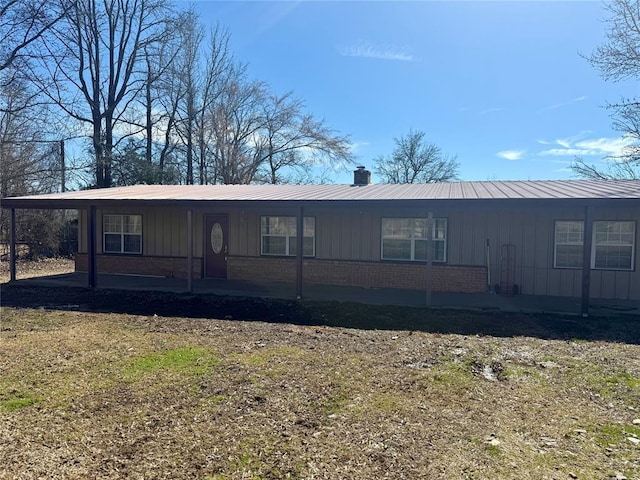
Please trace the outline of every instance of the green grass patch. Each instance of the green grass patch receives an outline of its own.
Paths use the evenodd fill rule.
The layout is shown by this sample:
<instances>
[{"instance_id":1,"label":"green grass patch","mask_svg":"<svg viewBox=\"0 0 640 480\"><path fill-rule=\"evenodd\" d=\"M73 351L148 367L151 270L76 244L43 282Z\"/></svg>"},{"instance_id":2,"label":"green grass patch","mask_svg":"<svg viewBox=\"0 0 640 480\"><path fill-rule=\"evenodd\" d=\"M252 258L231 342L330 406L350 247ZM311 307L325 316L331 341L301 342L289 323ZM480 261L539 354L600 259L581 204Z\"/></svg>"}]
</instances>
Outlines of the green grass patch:
<instances>
[{"instance_id":1,"label":"green grass patch","mask_svg":"<svg viewBox=\"0 0 640 480\"><path fill-rule=\"evenodd\" d=\"M29 407L41 401L41 398L31 392L14 392L16 393L4 394L0 394L0 407L4 410L10 412Z\"/></svg>"},{"instance_id":2,"label":"green grass patch","mask_svg":"<svg viewBox=\"0 0 640 480\"><path fill-rule=\"evenodd\" d=\"M380 414L392 414L397 413L403 409L403 406L406 396L399 393L389 392L374 393L367 407L370 411L374 411Z\"/></svg>"},{"instance_id":3,"label":"green grass patch","mask_svg":"<svg viewBox=\"0 0 640 480\"><path fill-rule=\"evenodd\" d=\"M488 455L492 457L499 457L503 454L499 446L497 445L489 444L485 444L485 449Z\"/></svg>"},{"instance_id":4,"label":"green grass patch","mask_svg":"<svg viewBox=\"0 0 640 480\"><path fill-rule=\"evenodd\" d=\"M340 412L348 403L350 397L346 393L341 391L336 391L338 392L331 393L325 396L321 401L317 402L312 402L310 406L320 411L325 415L336 414Z\"/></svg>"},{"instance_id":5,"label":"green grass patch","mask_svg":"<svg viewBox=\"0 0 640 480\"><path fill-rule=\"evenodd\" d=\"M525 382L535 384L542 386L548 383L544 375L533 367L511 364L506 367L502 373L502 377L507 380Z\"/></svg>"},{"instance_id":6,"label":"green grass patch","mask_svg":"<svg viewBox=\"0 0 640 480\"><path fill-rule=\"evenodd\" d=\"M591 371L587 371L581 374L587 379L592 389L604 397L613 398L627 398L636 397L640 396L640 378L625 371L610 372L601 367L597 367Z\"/></svg>"},{"instance_id":7,"label":"green grass patch","mask_svg":"<svg viewBox=\"0 0 640 480\"><path fill-rule=\"evenodd\" d=\"M449 389L452 388L456 390L467 389L474 381L474 377L472 371L472 365L474 360L470 358L455 359L445 360L435 366L429 373L429 375L422 379L419 383L421 387L428 389L435 387L440 387Z\"/></svg>"},{"instance_id":8,"label":"green grass patch","mask_svg":"<svg viewBox=\"0 0 640 480\"><path fill-rule=\"evenodd\" d=\"M162 352L154 352L146 355L133 358L123 369L123 375L127 378L135 378L160 371L177 371L182 374L191 375L201 375L209 372L211 368L219 363L219 359L210 351L204 348L192 347L182 347Z\"/></svg>"},{"instance_id":9,"label":"green grass patch","mask_svg":"<svg viewBox=\"0 0 640 480\"><path fill-rule=\"evenodd\" d=\"M603 447L619 444L629 437L633 437L640 438L640 426L632 425L606 424L596 428L595 439L598 444Z\"/></svg>"},{"instance_id":10,"label":"green grass patch","mask_svg":"<svg viewBox=\"0 0 640 480\"><path fill-rule=\"evenodd\" d=\"M640 392L640 378L632 375L627 372L618 372L613 375L605 377L604 381L607 385L614 386L623 386L631 390L635 391Z\"/></svg>"},{"instance_id":11,"label":"green grass patch","mask_svg":"<svg viewBox=\"0 0 640 480\"><path fill-rule=\"evenodd\" d=\"M284 346L270 348L265 347L246 353L235 355L235 359L240 363L245 365L257 367L263 366L267 366L276 362L281 362L285 360L297 359L302 357L306 354L305 350L296 347Z\"/></svg>"}]
</instances>

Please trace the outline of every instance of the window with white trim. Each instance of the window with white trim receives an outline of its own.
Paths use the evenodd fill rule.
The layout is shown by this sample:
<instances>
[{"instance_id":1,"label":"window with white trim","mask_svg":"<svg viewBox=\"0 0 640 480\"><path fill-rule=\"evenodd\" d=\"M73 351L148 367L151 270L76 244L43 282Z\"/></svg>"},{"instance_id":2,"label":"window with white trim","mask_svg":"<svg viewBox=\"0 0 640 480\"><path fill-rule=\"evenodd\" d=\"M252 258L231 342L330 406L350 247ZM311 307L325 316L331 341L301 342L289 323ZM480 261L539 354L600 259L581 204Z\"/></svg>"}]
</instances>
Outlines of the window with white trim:
<instances>
[{"instance_id":1,"label":"window with white trim","mask_svg":"<svg viewBox=\"0 0 640 480\"><path fill-rule=\"evenodd\" d=\"M427 257L427 218L382 218L382 235L381 258L385 260L425 261ZM432 233L432 261L437 262L445 262L447 257L447 218L434 218Z\"/></svg>"},{"instance_id":2,"label":"window with white trim","mask_svg":"<svg viewBox=\"0 0 640 480\"><path fill-rule=\"evenodd\" d=\"M297 218L293 216L261 216L261 255L293 256L297 256ZM304 226L303 241L303 256L311 257L315 256L315 217L304 217L303 222Z\"/></svg>"},{"instance_id":3,"label":"window with white trim","mask_svg":"<svg viewBox=\"0 0 640 480\"><path fill-rule=\"evenodd\" d=\"M583 260L583 251L584 223L581 221L555 221L555 233L554 237L555 241L554 256L554 267L559 268L582 268Z\"/></svg>"},{"instance_id":4,"label":"window with white trim","mask_svg":"<svg viewBox=\"0 0 640 480\"><path fill-rule=\"evenodd\" d=\"M594 221L593 232L593 244L591 262L591 267L597 269L605 269L628 270L633 270L635 230L635 222L629 221Z\"/></svg>"},{"instance_id":5,"label":"window with white trim","mask_svg":"<svg viewBox=\"0 0 640 480\"><path fill-rule=\"evenodd\" d=\"M635 239L636 223L632 221L593 221L592 248L590 254L590 268L595 269L620 270L633 270L635 254ZM584 236L584 221L555 221L554 253L554 268L582 268L582 256Z\"/></svg>"},{"instance_id":6,"label":"window with white trim","mask_svg":"<svg viewBox=\"0 0 640 480\"><path fill-rule=\"evenodd\" d=\"M142 253L142 215L125 215L105 214L103 217L103 253L115 253L138 254Z\"/></svg>"}]
</instances>

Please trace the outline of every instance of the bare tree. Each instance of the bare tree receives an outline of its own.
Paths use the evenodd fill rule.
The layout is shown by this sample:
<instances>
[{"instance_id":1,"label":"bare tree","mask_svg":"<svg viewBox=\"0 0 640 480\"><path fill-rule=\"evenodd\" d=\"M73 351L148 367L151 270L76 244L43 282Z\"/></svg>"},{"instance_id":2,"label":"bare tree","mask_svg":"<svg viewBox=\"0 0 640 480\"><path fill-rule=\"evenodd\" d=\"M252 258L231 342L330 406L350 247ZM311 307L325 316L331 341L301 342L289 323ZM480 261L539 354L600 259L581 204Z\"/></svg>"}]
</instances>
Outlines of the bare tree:
<instances>
[{"instance_id":1,"label":"bare tree","mask_svg":"<svg viewBox=\"0 0 640 480\"><path fill-rule=\"evenodd\" d=\"M608 157L609 163L603 168L599 167L594 164L589 164L582 159L577 157L571 165L571 169L580 177L589 179L600 180L625 179L640 179L640 165L636 159L635 163L628 160L618 162L612 161L612 157Z\"/></svg>"},{"instance_id":2,"label":"bare tree","mask_svg":"<svg viewBox=\"0 0 640 480\"><path fill-rule=\"evenodd\" d=\"M440 147L425 141L425 132L412 130L406 135L394 139L395 147L392 154L380 156L375 160L375 166L376 172L384 183L402 184L407 183L425 183L444 182L457 179L459 166L456 157L450 157L442 153Z\"/></svg>"},{"instance_id":3,"label":"bare tree","mask_svg":"<svg viewBox=\"0 0 640 480\"><path fill-rule=\"evenodd\" d=\"M211 31L209 47L207 54L206 67L203 84L203 89L199 105L196 114L197 148L199 160L199 184L216 183L217 178L215 164L210 165L209 157L215 158L213 155L215 138L214 117L211 113L211 107L218 102L224 93L224 89L234 75L243 74L244 67L236 66L234 58L229 48L229 42L230 36L229 31L218 25Z\"/></svg>"},{"instance_id":4,"label":"bare tree","mask_svg":"<svg viewBox=\"0 0 640 480\"><path fill-rule=\"evenodd\" d=\"M145 47L160 40L166 30L163 25L167 17L167 5L165 0L77 0L72 2L62 0L67 13L53 28L55 39L47 43L49 55L38 67L31 70L31 77L37 80L41 89L69 116L90 126L95 160L96 187L108 187L112 184L111 163L117 127L130 104L145 85L138 74ZM47 75L40 75L43 69Z\"/></svg>"},{"instance_id":5,"label":"bare tree","mask_svg":"<svg viewBox=\"0 0 640 480\"><path fill-rule=\"evenodd\" d=\"M301 100L293 98L292 92L279 96L271 94L267 97L263 106L264 125L256 144L257 154L257 162L260 163L261 177L268 183L274 184L295 182L302 178L308 178L308 175L299 175L300 171L308 172L312 167L338 163L349 164L353 162L349 138L335 133L322 121L309 114L303 112L304 104Z\"/></svg>"},{"instance_id":6,"label":"bare tree","mask_svg":"<svg viewBox=\"0 0 640 480\"><path fill-rule=\"evenodd\" d=\"M157 142L157 133L166 127L169 112L162 108L164 104L162 98L167 94L166 85L166 78L172 75L177 56L180 52L180 45L179 36L171 33L181 25L181 15L174 21L169 21L165 23L166 32L164 32L162 41L146 44L144 48L144 94L140 100L144 109L145 159L150 167L154 162L154 146ZM164 165L161 161L160 168L161 172Z\"/></svg>"},{"instance_id":7,"label":"bare tree","mask_svg":"<svg viewBox=\"0 0 640 480\"><path fill-rule=\"evenodd\" d=\"M235 60L229 48L229 32L217 26L211 33L209 47L203 48L205 34L194 9L169 18L167 0L58 0L67 14L51 28L52 35L45 43L47 51L37 64L25 70L37 85L67 116L90 128L95 166L95 185L100 188L132 181L161 182L176 180L172 166L181 165L180 181L188 184L269 182L276 183L295 181L312 166L351 162L350 146L347 138L332 131L324 122L305 112L303 102L289 94L274 96L265 83L247 78L247 66Z\"/></svg>"},{"instance_id":8,"label":"bare tree","mask_svg":"<svg viewBox=\"0 0 640 480\"><path fill-rule=\"evenodd\" d=\"M605 158L602 166L587 163L581 157L576 157L570 168L580 177L592 179L640 179L640 103L633 100L629 100L608 107L613 110L613 125L616 130L623 132L626 138L630 139L630 144L624 148L619 155L611 155Z\"/></svg>"},{"instance_id":9,"label":"bare tree","mask_svg":"<svg viewBox=\"0 0 640 480\"><path fill-rule=\"evenodd\" d=\"M34 52L28 52L34 44L42 39L43 35L53 27L63 17L66 12L65 8L60 8L60 5L49 0L0 0L0 71L8 68L21 60L23 56L29 56Z\"/></svg>"},{"instance_id":10,"label":"bare tree","mask_svg":"<svg viewBox=\"0 0 640 480\"><path fill-rule=\"evenodd\" d=\"M47 109L40 105L36 115L29 105L34 95L28 82L17 77L13 77L0 92L0 197L55 192L61 188L60 163L60 141L50 141L46 135ZM64 219L58 214L48 210L17 210L16 215L16 232L20 243L27 244L31 256L57 253L58 246L57 229L61 228ZM4 210L0 214L0 241L5 242L8 237L9 227L9 218ZM0 71L0 79L6 75L11 75L10 68Z\"/></svg>"},{"instance_id":11,"label":"bare tree","mask_svg":"<svg viewBox=\"0 0 640 480\"><path fill-rule=\"evenodd\" d=\"M223 77L227 79L212 105L210 118L213 134L211 156L214 160L215 178L213 183L297 183L301 181L311 181L310 170L314 167L338 163L347 164L352 162L349 138L334 133L324 122L303 111L304 103L294 98L291 93L279 96L270 93L266 84L246 79L244 66L238 65L234 68L227 69Z\"/></svg>"},{"instance_id":12,"label":"bare tree","mask_svg":"<svg viewBox=\"0 0 640 480\"><path fill-rule=\"evenodd\" d=\"M175 30L177 35L175 40L179 54L157 83L157 104L161 107L154 110L161 113L158 132L162 134L162 139L158 138L160 144L159 165L162 171L169 158L180 164L182 169L182 179L186 184L201 183L216 183L214 149L215 151L215 138L213 122L213 105L221 96L232 76L245 71L235 68L233 57L229 49L229 32L218 25L211 31L208 46L203 47L205 35L195 10L188 10L181 15Z\"/></svg>"},{"instance_id":13,"label":"bare tree","mask_svg":"<svg viewBox=\"0 0 640 480\"><path fill-rule=\"evenodd\" d=\"M60 157L59 142L50 140L44 133L48 117L46 108L38 108L37 116L28 106L33 94L27 81L14 78L12 82L0 91L0 197L23 194L46 193L57 190L60 186ZM8 71L0 72L0 77Z\"/></svg>"},{"instance_id":14,"label":"bare tree","mask_svg":"<svg viewBox=\"0 0 640 480\"><path fill-rule=\"evenodd\" d=\"M605 80L615 82L640 76L640 0L611 0L605 7L609 15L606 21L607 28L604 42L594 50L587 59L600 73ZM633 98L627 99L623 98L617 103L607 105L612 112L613 126L633 141L620 155L606 157L606 167L602 168L592 164L587 164L582 158L576 158L571 167L576 174L583 177L604 179L613 178L640 178L640 100Z\"/></svg>"},{"instance_id":15,"label":"bare tree","mask_svg":"<svg viewBox=\"0 0 640 480\"><path fill-rule=\"evenodd\" d=\"M164 172L167 168L169 161L172 159L178 143L175 133L179 105L182 100L183 94L183 89L176 70L172 64L166 75L161 76L157 84L158 94L157 99L162 111L162 119L158 124L157 132L160 149L158 156L158 165L160 172ZM161 183L165 183L164 175L161 173Z\"/></svg>"},{"instance_id":16,"label":"bare tree","mask_svg":"<svg viewBox=\"0 0 640 480\"><path fill-rule=\"evenodd\" d=\"M215 146L213 153L215 163L217 183L226 184L247 184L253 181L260 166L259 158L256 147L260 142L259 133L264 125L264 118L260 115L261 107L267 94L266 85L261 82L246 80L242 66L238 66L230 72L221 97L212 105L211 112Z\"/></svg>"},{"instance_id":17,"label":"bare tree","mask_svg":"<svg viewBox=\"0 0 640 480\"><path fill-rule=\"evenodd\" d=\"M175 65L175 74L180 86L179 92L182 100L177 104L176 130L185 148L186 162L186 184L194 184L194 144L196 133L196 116L199 102L203 87L202 69L200 63L202 59L200 53L202 43L204 39L204 31L195 11L191 10L185 14L181 32L180 54Z\"/></svg>"}]
</instances>

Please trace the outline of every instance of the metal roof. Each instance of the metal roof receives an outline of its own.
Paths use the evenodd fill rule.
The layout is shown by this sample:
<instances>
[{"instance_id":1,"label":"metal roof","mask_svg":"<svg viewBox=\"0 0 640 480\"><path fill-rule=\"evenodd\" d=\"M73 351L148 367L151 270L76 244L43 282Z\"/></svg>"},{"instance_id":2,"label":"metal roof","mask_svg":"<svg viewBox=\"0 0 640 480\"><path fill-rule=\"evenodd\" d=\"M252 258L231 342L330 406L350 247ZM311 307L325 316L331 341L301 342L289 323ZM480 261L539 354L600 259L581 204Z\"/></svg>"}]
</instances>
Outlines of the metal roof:
<instances>
[{"instance_id":1,"label":"metal roof","mask_svg":"<svg viewBox=\"0 0 640 480\"><path fill-rule=\"evenodd\" d=\"M154 203L221 201L232 202L293 202L370 201L471 200L606 199L640 199L640 180L610 180L606 181L584 180L553 180L549 181L484 181L420 184L371 184L362 186L340 185L142 185L6 198L2 200L2 206L7 207L29 208L37 204L41 206L49 203L53 205L81 205L119 202L132 203L137 202Z\"/></svg>"}]
</instances>

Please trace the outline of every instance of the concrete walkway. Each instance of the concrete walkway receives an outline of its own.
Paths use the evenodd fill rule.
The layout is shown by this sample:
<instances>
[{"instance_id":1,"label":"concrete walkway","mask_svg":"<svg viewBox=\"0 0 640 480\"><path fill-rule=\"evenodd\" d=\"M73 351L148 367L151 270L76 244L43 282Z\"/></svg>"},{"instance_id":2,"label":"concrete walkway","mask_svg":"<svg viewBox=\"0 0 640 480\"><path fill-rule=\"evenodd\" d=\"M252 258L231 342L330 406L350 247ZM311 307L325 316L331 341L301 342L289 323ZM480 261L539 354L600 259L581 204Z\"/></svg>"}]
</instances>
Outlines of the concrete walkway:
<instances>
[{"instance_id":1,"label":"concrete walkway","mask_svg":"<svg viewBox=\"0 0 640 480\"><path fill-rule=\"evenodd\" d=\"M432 292L432 307L505 311L510 312L580 314L581 298L523 295L472 294ZM343 286L315 285L305 285L302 297L306 300L350 302L378 305L395 305L421 307L426 306L426 295L424 291L393 289L378 289ZM235 296L296 299L296 285L278 283L268 284L231 280L202 279L193 281L193 293ZM128 275L98 274L97 288L187 293L187 281L183 279ZM590 315L640 315L640 301L592 299L590 306ZM87 287L87 273L75 272L66 274L20 279L14 283L57 287Z\"/></svg>"}]
</instances>

